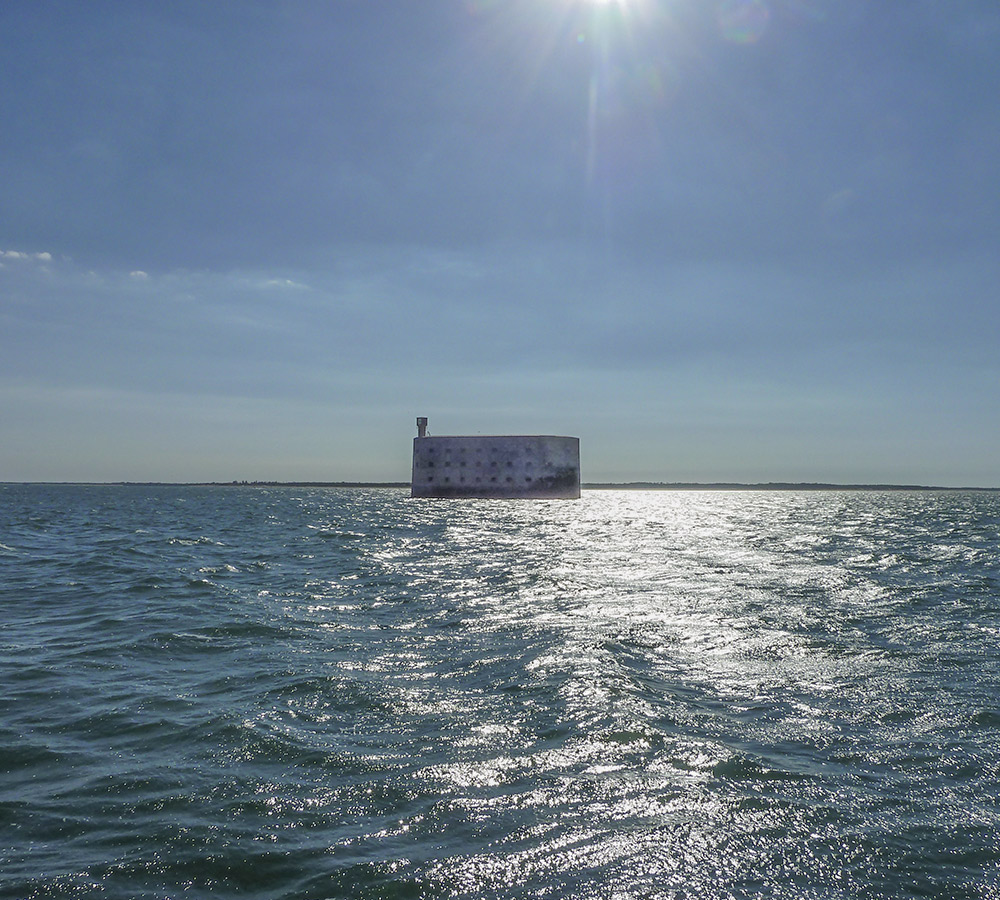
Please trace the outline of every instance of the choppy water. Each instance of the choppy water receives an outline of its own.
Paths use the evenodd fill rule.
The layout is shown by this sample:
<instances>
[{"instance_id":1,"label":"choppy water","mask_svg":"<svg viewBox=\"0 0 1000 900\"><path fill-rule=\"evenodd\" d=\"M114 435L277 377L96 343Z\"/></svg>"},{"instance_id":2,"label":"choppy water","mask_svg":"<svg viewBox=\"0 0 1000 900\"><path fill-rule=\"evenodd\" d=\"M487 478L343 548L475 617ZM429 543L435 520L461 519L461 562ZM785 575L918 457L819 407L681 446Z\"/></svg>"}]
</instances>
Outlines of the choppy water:
<instances>
[{"instance_id":1,"label":"choppy water","mask_svg":"<svg viewBox=\"0 0 1000 900\"><path fill-rule=\"evenodd\" d=\"M762 493L586 492L580 502L412 500L399 490L0 486L0 896L7 898L395 897L670 898L986 898L1000 894L1000 495L984 493Z\"/></svg>"}]
</instances>

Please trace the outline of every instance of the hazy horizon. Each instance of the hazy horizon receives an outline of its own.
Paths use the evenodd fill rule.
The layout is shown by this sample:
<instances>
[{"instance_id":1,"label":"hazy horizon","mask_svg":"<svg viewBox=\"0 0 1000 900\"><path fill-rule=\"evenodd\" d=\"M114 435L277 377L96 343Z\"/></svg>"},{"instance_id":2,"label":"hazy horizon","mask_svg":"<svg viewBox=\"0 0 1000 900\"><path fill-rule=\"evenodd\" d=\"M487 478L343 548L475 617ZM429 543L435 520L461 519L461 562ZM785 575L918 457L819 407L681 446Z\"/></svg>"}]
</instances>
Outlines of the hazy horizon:
<instances>
[{"instance_id":1,"label":"hazy horizon","mask_svg":"<svg viewBox=\"0 0 1000 900\"><path fill-rule=\"evenodd\" d=\"M627 490L725 491L730 490L769 491L827 491L848 490L927 491L932 492L953 491L998 492L1000 487L969 485L913 484L899 483L846 483L777 481L773 482L673 482L642 480L623 482L596 482L583 480L580 487L584 490L622 489ZM290 487L409 488L410 480L365 481L321 480L306 479L291 481L252 479L231 479L226 481L192 481L182 482L117 480L113 481L0 481L0 485L19 486L141 487L146 486L179 487Z\"/></svg>"},{"instance_id":2,"label":"hazy horizon","mask_svg":"<svg viewBox=\"0 0 1000 900\"><path fill-rule=\"evenodd\" d=\"M999 195L1000 6L981 0L956 5L836 0L429 0L421 4L340 2L104 4L11 0L0 8L4 136L0 148L0 482L406 481L416 415L427 415L433 433L547 433L579 436L585 482L800 482L1000 487Z\"/></svg>"}]
</instances>

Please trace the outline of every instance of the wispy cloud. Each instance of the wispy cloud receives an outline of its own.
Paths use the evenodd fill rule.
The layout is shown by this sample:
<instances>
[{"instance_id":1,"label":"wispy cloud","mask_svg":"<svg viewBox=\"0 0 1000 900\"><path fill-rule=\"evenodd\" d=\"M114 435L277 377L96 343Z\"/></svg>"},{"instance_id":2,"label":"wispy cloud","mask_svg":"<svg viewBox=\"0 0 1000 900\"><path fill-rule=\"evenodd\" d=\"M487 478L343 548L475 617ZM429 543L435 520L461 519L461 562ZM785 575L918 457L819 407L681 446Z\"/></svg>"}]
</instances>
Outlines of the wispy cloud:
<instances>
[{"instance_id":1,"label":"wispy cloud","mask_svg":"<svg viewBox=\"0 0 1000 900\"><path fill-rule=\"evenodd\" d=\"M13 250L0 250L0 260L50 262L52 261L52 254L46 251L38 252L28 252Z\"/></svg>"},{"instance_id":2,"label":"wispy cloud","mask_svg":"<svg viewBox=\"0 0 1000 900\"><path fill-rule=\"evenodd\" d=\"M295 290L310 290L309 285L286 278L269 278L261 283L261 287L266 288L290 289Z\"/></svg>"}]
</instances>

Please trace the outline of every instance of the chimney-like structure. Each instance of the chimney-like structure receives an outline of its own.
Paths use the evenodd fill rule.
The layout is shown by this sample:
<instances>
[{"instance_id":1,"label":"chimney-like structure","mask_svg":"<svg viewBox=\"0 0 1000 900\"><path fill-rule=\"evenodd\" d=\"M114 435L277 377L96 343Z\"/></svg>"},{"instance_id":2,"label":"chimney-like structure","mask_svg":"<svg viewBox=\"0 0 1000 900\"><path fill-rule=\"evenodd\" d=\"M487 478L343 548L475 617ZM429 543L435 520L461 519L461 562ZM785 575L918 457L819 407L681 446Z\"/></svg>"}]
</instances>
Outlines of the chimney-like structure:
<instances>
[{"instance_id":1,"label":"chimney-like structure","mask_svg":"<svg viewBox=\"0 0 1000 900\"><path fill-rule=\"evenodd\" d=\"M416 420L418 434L416 435L420 438L426 437L426 433L428 420L427 417L417 417Z\"/></svg>"}]
</instances>

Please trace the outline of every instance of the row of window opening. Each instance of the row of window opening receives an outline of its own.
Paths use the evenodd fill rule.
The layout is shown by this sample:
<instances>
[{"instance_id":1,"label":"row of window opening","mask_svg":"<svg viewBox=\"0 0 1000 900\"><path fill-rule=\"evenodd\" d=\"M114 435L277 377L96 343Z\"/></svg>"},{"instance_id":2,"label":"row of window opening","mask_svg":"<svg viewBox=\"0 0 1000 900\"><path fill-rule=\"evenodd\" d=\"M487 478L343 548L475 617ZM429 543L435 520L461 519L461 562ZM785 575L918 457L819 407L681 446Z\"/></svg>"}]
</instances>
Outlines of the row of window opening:
<instances>
[{"instance_id":1,"label":"row of window opening","mask_svg":"<svg viewBox=\"0 0 1000 900\"><path fill-rule=\"evenodd\" d=\"M435 463L434 460L426 460L426 467L431 468L435 467ZM490 468L498 468L498 463L494 460L490 462ZM464 460L462 460L457 464L461 467L466 467L468 463ZM476 461L475 466L480 469L483 465L483 462ZM513 462L508 460L506 465L509 469L513 467ZM445 466L450 466L451 462L450 459L446 459L444 463Z\"/></svg>"},{"instance_id":2,"label":"row of window opening","mask_svg":"<svg viewBox=\"0 0 1000 900\"><path fill-rule=\"evenodd\" d=\"M433 483L436 477L430 474L426 479L427 483ZM513 483L514 479L512 476L508 476L504 479L506 483ZM498 480L497 476L492 476L489 480L490 483L496 483ZM524 483L531 483L533 479L529 476L525 476ZM481 484L483 479L478 477L474 479L474 484ZM447 476L443 478L443 483L451 483L451 478ZM465 477L460 477L458 482L462 484L466 483Z\"/></svg>"}]
</instances>

